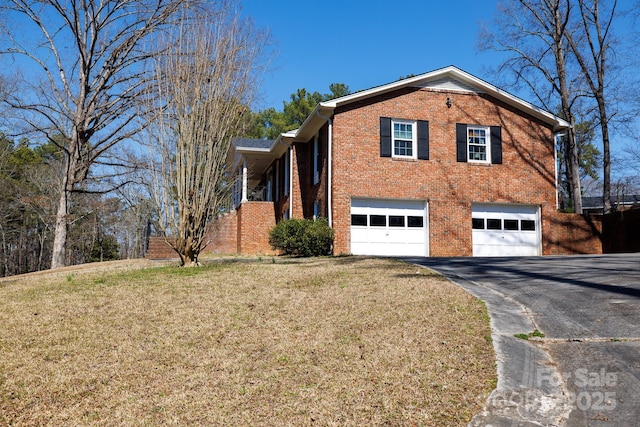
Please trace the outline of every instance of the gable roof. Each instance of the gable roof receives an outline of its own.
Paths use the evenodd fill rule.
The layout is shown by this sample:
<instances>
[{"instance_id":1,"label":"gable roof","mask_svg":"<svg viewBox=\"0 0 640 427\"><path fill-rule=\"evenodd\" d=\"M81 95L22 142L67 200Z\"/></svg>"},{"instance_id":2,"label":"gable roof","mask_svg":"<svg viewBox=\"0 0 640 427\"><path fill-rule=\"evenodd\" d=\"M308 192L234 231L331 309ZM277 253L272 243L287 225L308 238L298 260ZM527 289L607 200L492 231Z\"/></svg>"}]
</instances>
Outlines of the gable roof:
<instances>
[{"instance_id":1,"label":"gable roof","mask_svg":"<svg viewBox=\"0 0 640 427\"><path fill-rule=\"evenodd\" d=\"M453 65L443 68L383 85L319 103L301 126L296 130L283 134L279 137L287 141L308 141L332 115L336 108L400 89L408 87L433 88L453 91L483 93L491 96L552 126L555 132L570 128L570 123L538 107L460 69Z\"/></svg>"}]
</instances>

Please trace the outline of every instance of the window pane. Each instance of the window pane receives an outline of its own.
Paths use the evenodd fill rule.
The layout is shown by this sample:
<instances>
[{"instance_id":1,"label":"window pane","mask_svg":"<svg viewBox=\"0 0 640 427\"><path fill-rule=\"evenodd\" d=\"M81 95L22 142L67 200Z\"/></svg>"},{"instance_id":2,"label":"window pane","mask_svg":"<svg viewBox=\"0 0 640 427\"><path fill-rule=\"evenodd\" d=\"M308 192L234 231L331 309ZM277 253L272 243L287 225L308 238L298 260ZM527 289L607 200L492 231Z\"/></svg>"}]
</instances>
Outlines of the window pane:
<instances>
[{"instance_id":1,"label":"window pane","mask_svg":"<svg viewBox=\"0 0 640 427\"><path fill-rule=\"evenodd\" d=\"M531 220L521 220L521 230L524 231L535 231L535 221Z\"/></svg>"},{"instance_id":2,"label":"window pane","mask_svg":"<svg viewBox=\"0 0 640 427\"><path fill-rule=\"evenodd\" d=\"M486 147L482 146L474 145L469 145L469 159L472 160L486 160Z\"/></svg>"},{"instance_id":3,"label":"window pane","mask_svg":"<svg viewBox=\"0 0 640 427\"><path fill-rule=\"evenodd\" d=\"M386 225L386 216L382 215L370 215L369 220L370 218L370 226L378 226L385 227Z\"/></svg>"},{"instance_id":4,"label":"window pane","mask_svg":"<svg viewBox=\"0 0 640 427\"><path fill-rule=\"evenodd\" d=\"M424 218L420 216L408 216L408 227L422 228L424 225Z\"/></svg>"},{"instance_id":5,"label":"window pane","mask_svg":"<svg viewBox=\"0 0 640 427\"><path fill-rule=\"evenodd\" d=\"M354 226L366 226L367 224L367 215L363 215L353 214L351 216L351 225Z\"/></svg>"},{"instance_id":6,"label":"window pane","mask_svg":"<svg viewBox=\"0 0 640 427\"><path fill-rule=\"evenodd\" d=\"M504 222L504 229L507 230L513 230L517 231L518 229L518 220L509 219L505 219Z\"/></svg>"},{"instance_id":7,"label":"window pane","mask_svg":"<svg viewBox=\"0 0 640 427\"><path fill-rule=\"evenodd\" d=\"M395 140L394 143L394 155L399 156L412 156L413 151L412 148L412 141L399 140Z\"/></svg>"},{"instance_id":8,"label":"window pane","mask_svg":"<svg viewBox=\"0 0 640 427\"><path fill-rule=\"evenodd\" d=\"M404 227L405 220L405 216L395 216L391 215L390 217L389 215L389 226L392 227Z\"/></svg>"},{"instance_id":9,"label":"window pane","mask_svg":"<svg viewBox=\"0 0 640 427\"><path fill-rule=\"evenodd\" d=\"M473 144L477 144L486 145L486 130L482 129L468 128L468 142Z\"/></svg>"},{"instance_id":10,"label":"window pane","mask_svg":"<svg viewBox=\"0 0 640 427\"><path fill-rule=\"evenodd\" d=\"M470 127L466 130L468 131L468 136L467 140L468 144L468 160L475 161L487 161L487 154L488 132L486 128L476 128Z\"/></svg>"},{"instance_id":11,"label":"window pane","mask_svg":"<svg viewBox=\"0 0 640 427\"><path fill-rule=\"evenodd\" d=\"M501 230L502 228L502 220L500 219L487 219L487 229L490 230Z\"/></svg>"},{"instance_id":12,"label":"window pane","mask_svg":"<svg viewBox=\"0 0 640 427\"><path fill-rule=\"evenodd\" d=\"M484 219L482 218L472 218L472 228L475 229L483 229L485 228L484 223Z\"/></svg>"},{"instance_id":13,"label":"window pane","mask_svg":"<svg viewBox=\"0 0 640 427\"><path fill-rule=\"evenodd\" d=\"M411 140L412 138L412 124L408 123L394 123L394 138L401 139L407 139Z\"/></svg>"},{"instance_id":14,"label":"window pane","mask_svg":"<svg viewBox=\"0 0 640 427\"><path fill-rule=\"evenodd\" d=\"M393 122L393 156L409 157L413 157L413 123Z\"/></svg>"}]
</instances>

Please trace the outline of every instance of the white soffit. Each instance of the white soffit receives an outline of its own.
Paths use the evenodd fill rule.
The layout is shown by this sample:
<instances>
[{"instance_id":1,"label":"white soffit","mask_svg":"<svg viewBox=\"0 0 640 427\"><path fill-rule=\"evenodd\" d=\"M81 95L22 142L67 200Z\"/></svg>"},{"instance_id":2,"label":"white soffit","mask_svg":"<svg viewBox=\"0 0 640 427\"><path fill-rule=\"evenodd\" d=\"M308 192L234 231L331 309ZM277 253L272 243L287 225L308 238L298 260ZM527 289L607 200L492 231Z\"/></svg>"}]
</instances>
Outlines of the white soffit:
<instances>
[{"instance_id":1,"label":"white soffit","mask_svg":"<svg viewBox=\"0 0 640 427\"><path fill-rule=\"evenodd\" d=\"M430 81L422 82L418 84L414 85L416 87L450 91L467 92L479 93L479 91L474 87L459 80L454 79L450 77L443 77Z\"/></svg>"}]
</instances>

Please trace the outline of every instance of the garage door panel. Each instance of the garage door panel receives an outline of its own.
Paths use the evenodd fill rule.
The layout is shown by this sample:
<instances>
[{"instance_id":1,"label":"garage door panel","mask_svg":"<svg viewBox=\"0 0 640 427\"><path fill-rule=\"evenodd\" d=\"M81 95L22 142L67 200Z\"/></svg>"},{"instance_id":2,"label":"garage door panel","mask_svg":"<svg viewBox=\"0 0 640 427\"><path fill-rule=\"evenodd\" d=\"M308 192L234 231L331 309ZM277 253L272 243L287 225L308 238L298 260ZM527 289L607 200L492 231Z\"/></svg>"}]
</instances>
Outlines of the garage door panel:
<instances>
[{"instance_id":1,"label":"garage door panel","mask_svg":"<svg viewBox=\"0 0 640 427\"><path fill-rule=\"evenodd\" d=\"M472 235L474 256L534 256L540 254L541 246L541 239L539 229L539 210L537 206L520 205L472 204L473 231Z\"/></svg>"},{"instance_id":2,"label":"garage door panel","mask_svg":"<svg viewBox=\"0 0 640 427\"><path fill-rule=\"evenodd\" d=\"M365 255L376 255L393 256L412 255L423 256L427 255L427 246L428 242L427 229L426 201L391 200L383 199L352 199L351 206L352 221L351 232L351 253ZM362 218L366 216L366 222Z\"/></svg>"}]
</instances>

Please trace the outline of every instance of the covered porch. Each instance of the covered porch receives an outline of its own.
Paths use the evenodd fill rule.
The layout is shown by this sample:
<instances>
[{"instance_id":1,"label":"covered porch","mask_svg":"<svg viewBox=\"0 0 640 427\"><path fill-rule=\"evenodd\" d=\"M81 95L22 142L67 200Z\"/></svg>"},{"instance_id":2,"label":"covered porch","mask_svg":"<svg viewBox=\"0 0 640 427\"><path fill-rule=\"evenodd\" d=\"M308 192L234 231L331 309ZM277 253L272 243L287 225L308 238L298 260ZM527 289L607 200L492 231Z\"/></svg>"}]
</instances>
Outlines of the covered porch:
<instances>
[{"instance_id":1,"label":"covered porch","mask_svg":"<svg viewBox=\"0 0 640 427\"><path fill-rule=\"evenodd\" d=\"M249 201L272 202L277 201L276 194L280 185L289 184L285 182L280 182L279 175L273 172L274 165L281 157L288 159L289 146L281 137L276 140L239 138L232 141L228 157L228 162L231 166L231 173L234 178L232 192L232 208L236 209L243 203Z\"/></svg>"}]
</instances>

